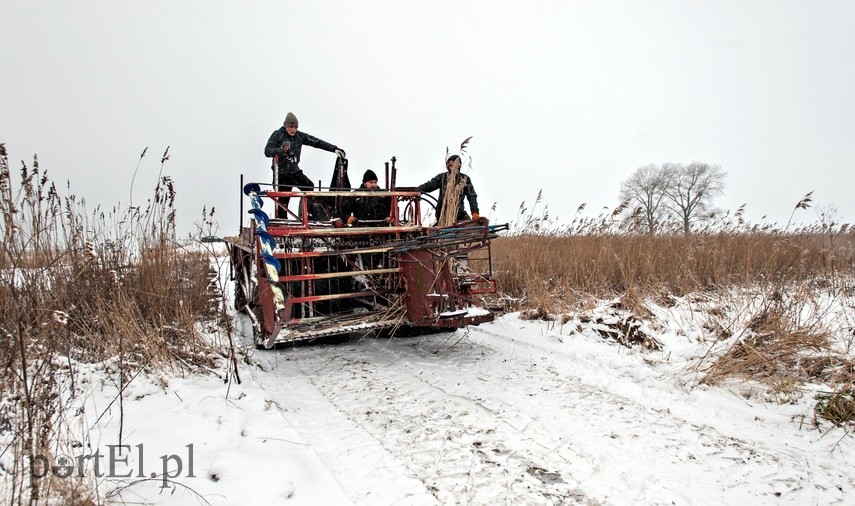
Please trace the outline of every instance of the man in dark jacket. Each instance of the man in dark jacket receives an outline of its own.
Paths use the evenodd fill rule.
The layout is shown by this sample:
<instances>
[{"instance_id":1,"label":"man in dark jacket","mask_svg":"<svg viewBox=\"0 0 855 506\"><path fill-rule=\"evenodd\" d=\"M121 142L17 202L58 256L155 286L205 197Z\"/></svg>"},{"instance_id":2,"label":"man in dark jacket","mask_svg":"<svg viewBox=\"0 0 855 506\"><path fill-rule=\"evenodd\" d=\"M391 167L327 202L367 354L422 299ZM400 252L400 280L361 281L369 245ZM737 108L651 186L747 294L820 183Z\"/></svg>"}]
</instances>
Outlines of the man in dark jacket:
<instances>
[{"instance_id":1,"label":"man in dark jacket","mask_svg":"<svg viewBox=\"0 0 855 506\"><path fill-rule=\"evenodd\" d=\"M445 195L449 175L453 170L457 175L457 182L463 181L465 185L462 192L459 197L456 221L462 221L469 220L470 216L466 212L464 206L464 197L468 200L470 209L472 213L471 219L476 219L480 218L477 197L474 187L470 178L466 175L459 173L460 165L460 157L457 155L451 155L447 160L446 165L447 171L437 175L422 185L418 186L418 191L426 193L439 189L440 191L438 199L437 218L437 224L441 222L441 213Z\"/></svg>"},{"instance_id":2,"label":"man in dark jacket","mask_svg":"<svg viewBox=\"0 0 855 506\"><path fill-rule=\"evenodd\" d=\"M349 216L346 222L350 225L358 224L369 226L378 226L386 224L392 221L391 214L392 197L382 197L378 195L377 197L372 196L368 197L358 197L354 199L348 199L353 202L349 209ZM379 191L378 178L375 172L369 169L364 173L362 185L359 188L360 191Z\"/></svg>"},{"instance_id":3,"label":"man in dark jacket","mask_svg":"<svg viewBox=\"0 0 855 506\"><path fill-rule=\"evenodd\" d=\"M304 145L336 153L340 158L345 158L345 152L336 146L304 132L298 130L298 120L293 113L289 112L286 117L283 126L272 133L264 149L265 156L273 158L272 167L274 174L274 183L278 185L277 191L290 191L295 186L302 190L310 190L314 188L314 184L302 171L299 166L301 151ZM276 218L287 218L285 210L277 207ZM289 198L283 197L278 200L287 208Z\"/></svg>"}]
</instances>

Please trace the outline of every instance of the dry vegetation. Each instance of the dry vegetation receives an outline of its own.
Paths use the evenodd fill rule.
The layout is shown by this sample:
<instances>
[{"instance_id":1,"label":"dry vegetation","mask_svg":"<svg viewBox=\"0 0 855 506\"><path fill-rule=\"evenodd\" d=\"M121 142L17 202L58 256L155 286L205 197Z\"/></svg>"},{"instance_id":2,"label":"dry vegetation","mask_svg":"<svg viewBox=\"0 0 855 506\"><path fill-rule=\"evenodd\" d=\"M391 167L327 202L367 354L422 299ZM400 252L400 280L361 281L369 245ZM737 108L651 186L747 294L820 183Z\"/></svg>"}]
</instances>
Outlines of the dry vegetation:
<instances>
[{"instance_id":1,"label":"dry vegetation","mask_svg":"<svg viewBox=\"0 0 855 506\"><path fill-rule=\"evenodd\" d=\"M198 322L217 318L217 304L208 255L183 250L176 241L174 200L176 196L170 177L160 177L152 198L141 208L102 210L98 208L89 213L74 195L62 196L35 159L31 167L22 163L18 178L11 173L4 146L0 143L0 227L3 231L0 246L0 356L3 366L0 375L0 443L10 469L3 470L12 477L9 504L29 503L50 497L63 497L64 503L88 504L92 488L74 480L51 479L51 474L30 484L24 455L54 456L63 431L68 429L65 410L70 398L76 397L75 370L81 364L105 361L120 392L139 370L156 366L181 367L211 362L212 355L197 329Z\"/></svg>"},{"instance_id":2,"label":"dry vegetation","mask_svg":"<svg viewBox=\"0 0 855 506\"><path fill-rule=\"evenodd\" d=\"M463 193L466 186L466 179L461 174L463 159L467 149L468 144L472 137L470 136L461 143L458 153L459 158L449 169L448 177L446 179L443 197L443 201L438 203L437 211L440 218L436 226L443 227L452 226L457 220L459 204L463 198ZM448 150L446 150L446 161L449 157Z\"/></svg>"},{"instance_id":3,"label":"dry vegetation","mask_svg":"<svg viewBox=\"0 0 855 506\"><path fill-rule=\"evenodd\" d=\"M833 290L841 283L840 274L855 272L855 233L836 234L832 240L829 235L815 234L787 235L780 234L723 232L718 234L672 235L633 235L601 234L560 236L520 234L496 240L493 245L496 277L504 293L528 300L530 304L546 304L548 310L558 311L589 295L609 297L635 289L649 295L679 295L737 285L779 287L808 280L817 287Z\"/></svg>"},{"instance_id":4,"label":"dry vegetation","mask_svg":"<svg viewBox=\"0 0 855 506\"><path fill-rule=\"evenodd\" d=\"M576 309L582 315L594 299L617 300L639 318L647 317L646 301L667 306L676 298L701 294L706 299L717 300L718 314L707 315L711 351L696 366L706 383L720 383L735 379L763 384L776 400L791 400L806 381L827 385L830 391L819 399L817 414L838 424L855 422L855 362L851 357L853 322L830 326L826 317L831 306L852 308L855 296L855 234L848 226L825 222L788 233L779 229L720 221L688 236L677 229L665 233L649 234L621 210L594 220L577 220L569 227L555 228L545 211L520 217L512 234L493 242L494 271L499 287L525 314L544 318ZM736 288L744 295L732 295Z\"/></svg>"}]
</instances>

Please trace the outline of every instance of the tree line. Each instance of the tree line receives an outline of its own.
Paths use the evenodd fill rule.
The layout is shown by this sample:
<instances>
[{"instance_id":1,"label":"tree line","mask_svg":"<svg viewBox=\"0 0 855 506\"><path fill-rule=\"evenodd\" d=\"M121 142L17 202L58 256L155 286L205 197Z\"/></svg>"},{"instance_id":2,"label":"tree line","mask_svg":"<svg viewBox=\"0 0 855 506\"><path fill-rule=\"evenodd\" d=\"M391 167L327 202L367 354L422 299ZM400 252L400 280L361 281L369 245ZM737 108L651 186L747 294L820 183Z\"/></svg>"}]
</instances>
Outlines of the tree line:
<instances>
[{"instance_id":1,"label":"tree line","mask_svg":"<svg viewBox=\"0 0 855 506\"><path fill-rule=\"evenodd\" d=\"M711 214L713 198L724 193L726 174L720 166L696 161L688 164L675 163L651 164L640 167L620 185L620 199L629 206L646 225L648 233L654 234L660 224L673 220L679 221L685 234L691 234L692 224Z\"/></svg>"}]
</instances>

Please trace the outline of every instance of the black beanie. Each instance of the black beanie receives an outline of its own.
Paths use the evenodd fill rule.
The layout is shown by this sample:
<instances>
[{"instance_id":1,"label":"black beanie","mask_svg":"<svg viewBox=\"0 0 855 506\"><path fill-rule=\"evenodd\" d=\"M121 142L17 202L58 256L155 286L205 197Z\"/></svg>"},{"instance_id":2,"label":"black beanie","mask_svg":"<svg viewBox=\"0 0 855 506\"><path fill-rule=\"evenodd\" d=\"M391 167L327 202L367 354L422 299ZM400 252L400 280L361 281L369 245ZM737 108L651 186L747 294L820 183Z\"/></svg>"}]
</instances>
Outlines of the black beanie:
<instances>
[{"instance_id":1,"label":"black beanie","mask_svg":"<svg viewBox=\"0 0 855 506\"><path fill-rule=\"evenodd\" d=\"M369 169L364 173L362 181L364 183L373 180L377 182L378 178L377 176L373 170Z\"/></svg>"},{"instance_id":2,"label":"black beanie","mask_svg":"<svg viewBox=\"0 0 855 506\"><path fill-rule=\"evenodd\" d=\"M447 163L451 161L458 160L459 160L460 157L457 155L452 155L450 156L449 156L446 162Z\"/></svg>"}]
</instances>

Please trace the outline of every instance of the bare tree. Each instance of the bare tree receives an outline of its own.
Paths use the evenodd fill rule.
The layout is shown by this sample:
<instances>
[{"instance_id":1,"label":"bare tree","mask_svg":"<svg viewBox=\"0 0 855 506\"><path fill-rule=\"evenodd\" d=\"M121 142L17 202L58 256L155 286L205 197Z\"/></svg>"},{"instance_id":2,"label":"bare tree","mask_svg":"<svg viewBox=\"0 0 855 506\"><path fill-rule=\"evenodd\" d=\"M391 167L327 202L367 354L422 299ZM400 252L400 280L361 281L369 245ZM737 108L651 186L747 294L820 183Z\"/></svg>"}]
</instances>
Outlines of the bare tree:
<instances>
[{"instance_id":1,"label":"bare tree","mask_svg":"<svg viewBox=\"0 0 855 506\"><path fill-rule=\"evenodd\" d=\"M677 164L663 164L663 170L669 173L669 183L666 187L664 205L681 221L685 235L691 233L691 224L701 218L710 205L713 198L723 193L727 174L720 166L699 162L693 162L687 165Z\"/></svg>"},{"instance_id":2,"label":"bare tree","mask_svg":"<svg viewBox=\"0 0 855 506\"><path fill-rule=\"evenodd\" d=\"M665 191L669 184L670 173L661 167L654 164L650 164L638 168L629 178L621 183L620 190L620 200L638 204L649 234L654 234L657 217L660 212L660 206L665 195Z\"/></svg>"}]
</instances>

